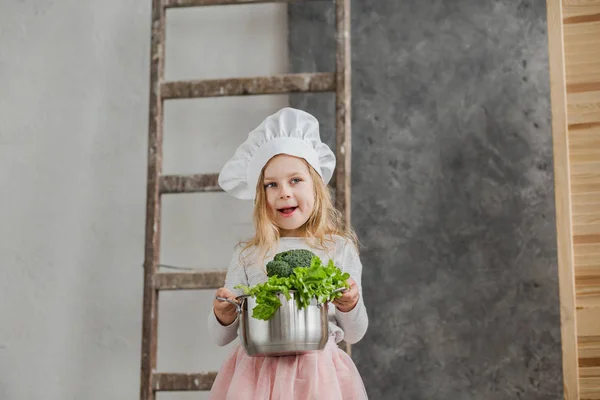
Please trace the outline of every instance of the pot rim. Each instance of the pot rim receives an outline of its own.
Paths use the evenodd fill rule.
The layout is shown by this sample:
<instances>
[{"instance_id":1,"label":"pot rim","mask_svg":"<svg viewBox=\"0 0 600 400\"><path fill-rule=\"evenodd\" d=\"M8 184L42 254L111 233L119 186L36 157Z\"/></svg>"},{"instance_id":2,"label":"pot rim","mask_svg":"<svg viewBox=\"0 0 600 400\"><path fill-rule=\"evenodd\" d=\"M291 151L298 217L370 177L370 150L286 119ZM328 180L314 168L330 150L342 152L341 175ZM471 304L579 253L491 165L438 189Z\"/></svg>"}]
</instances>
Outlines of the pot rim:
<instances>
[{"instance_id":1,"label":"pot rim","mask_svg":"<svg viewBox=\"0 0 600 400\"><path fill-rule=\"evenodd\" d=\"M244 294L236 297L236 299L238 299L242 300L249 297L255 297L253 296L248 294ZM335 291L340 291L344 292L349 289L345 288L340 288ZM292 294L293 294L298 291L294 289L290 289L288 292ZM279 291L275 293L279 295L281 294L285 294L281 291ZM317 296L314 296L314 298L317 298Z\"/></svg>"},{"instance_id":2,"label":"pot rim","mask_svg":"<svg viewBox=\"0 0 600 400\"><path fill-rule=\"evenodd\" d=\"M250 297L255 297L253 296L248 294L244 294L236 297L236 299L242 299ZM297 290L290 289L288 292L292 294L296 292ZM284 294L284 292L280 291L279 291L275 293L278 294Z\"/></svg>"}]
</instances>

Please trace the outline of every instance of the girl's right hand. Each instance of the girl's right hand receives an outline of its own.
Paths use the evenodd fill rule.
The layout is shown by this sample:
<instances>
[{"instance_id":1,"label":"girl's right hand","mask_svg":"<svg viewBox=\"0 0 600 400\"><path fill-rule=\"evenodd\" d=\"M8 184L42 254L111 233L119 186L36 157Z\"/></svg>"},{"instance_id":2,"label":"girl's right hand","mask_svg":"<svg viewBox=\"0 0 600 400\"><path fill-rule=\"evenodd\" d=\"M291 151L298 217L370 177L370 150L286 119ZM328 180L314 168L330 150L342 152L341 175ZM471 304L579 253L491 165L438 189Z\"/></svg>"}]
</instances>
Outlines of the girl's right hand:
<instances>
[{"instance_id":1,"label":"girl's right hand","mask_svg":"<svg viewBox=\"0 0 600 400\"><path fill-rule=\"evenodd\" d=\"M226 326L230 325L234 322L237 317L237 308L232 304L228 302L218 300L215 298L213 302L213 306L215 315L217 319L222 325ZM216 297L221 297L226 298L235 302L238 303L240 302L236 299L234 294L227 289L223 287L218 289L216 293Z\"/></svg>"}]
</instances>

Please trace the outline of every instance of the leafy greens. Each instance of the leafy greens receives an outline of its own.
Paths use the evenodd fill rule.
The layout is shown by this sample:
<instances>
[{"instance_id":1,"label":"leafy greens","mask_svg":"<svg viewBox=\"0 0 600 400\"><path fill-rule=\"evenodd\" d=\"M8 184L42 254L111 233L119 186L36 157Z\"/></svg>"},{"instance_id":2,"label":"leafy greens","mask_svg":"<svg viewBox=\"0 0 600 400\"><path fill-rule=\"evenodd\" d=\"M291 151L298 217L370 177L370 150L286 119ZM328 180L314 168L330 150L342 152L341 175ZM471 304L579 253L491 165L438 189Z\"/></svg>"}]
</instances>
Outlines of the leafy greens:
<instances>
[{"instance_id":1,"label":"leafy greens","mask_svg":"<svg viewBox=\"0 0 600 400\"><path fill-rule=\"evenodd\" d=\"M256 305L253 310L253 317L260 320L269 320L281 305L278 294L282 293L288 301L291 297L290 291L294 291L297 304L299 309L306 308L314 297L319 304L334 300L342 296L341 292L333 293L338 288L350 288L346 280L351 276L337 268L331 259L326 267L318 256L314 256L311 261L310 267L300 267L294 268L293 273L288 277L270 276L266 282L249 287L244 285L236 285L235 289L242 289L245 294L256 298Z\"/></svg>"}]
</instances>

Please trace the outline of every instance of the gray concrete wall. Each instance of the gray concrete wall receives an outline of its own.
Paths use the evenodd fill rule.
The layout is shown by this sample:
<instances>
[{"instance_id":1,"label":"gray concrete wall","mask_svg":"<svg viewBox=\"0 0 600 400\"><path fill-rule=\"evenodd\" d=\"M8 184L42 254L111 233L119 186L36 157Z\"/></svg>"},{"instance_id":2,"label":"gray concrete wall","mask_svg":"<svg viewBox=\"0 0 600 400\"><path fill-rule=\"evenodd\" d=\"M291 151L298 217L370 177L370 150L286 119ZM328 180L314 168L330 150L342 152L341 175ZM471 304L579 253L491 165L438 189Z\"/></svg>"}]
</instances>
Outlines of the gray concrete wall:
<instances>
[{"instance_id":1,"label":"gray concrete wall","mask_svg":"<svg viewBox=\"0 0 600 400\"><path fill-rule=\"evenodd\" d=\"M545 2L541 0L509 1L419 1L367 0L352 2L353 178L352 195L353 224L363 242L364 296L372 321L365 339L354 347L354 357L373 399L473 399L562 399L561 353L554 206ZM289 6L291 69L296 72L334 70L333 11L330 3L319 3ZM294 96L291 104L315 113L321 119L327 140L332 143L334 99L331 95Z\"/></svg>"},{"instance_id":2,"label":"gray concrete wall","mask_svg":"<svg viewBox=\"0 0 600 400\"><path fill-rule=\"evenodd\" d=\"M143 274L150 17L150 1L89 0L36 1L0 1L0 292L0 400L68 400L133 399L138 398ZM166 79L179 79L266 75L287 71L287 26L285 5L261 5L172 11L168 15ZM167 102L164 169L166 173L217 172L245 136L266 116L289 102L286 96ZM161 263L202 268L224 268L229 262L234 243L251 231L251 202L241 203L224 194L169 196L164 201ZM205 321L213 292L163 293L160 303L159 371L189 372L216 370L231 348L218 349L206 339ZM159 399L204 399L206 393L161 394Z\"/></svg>"}]
</instances>

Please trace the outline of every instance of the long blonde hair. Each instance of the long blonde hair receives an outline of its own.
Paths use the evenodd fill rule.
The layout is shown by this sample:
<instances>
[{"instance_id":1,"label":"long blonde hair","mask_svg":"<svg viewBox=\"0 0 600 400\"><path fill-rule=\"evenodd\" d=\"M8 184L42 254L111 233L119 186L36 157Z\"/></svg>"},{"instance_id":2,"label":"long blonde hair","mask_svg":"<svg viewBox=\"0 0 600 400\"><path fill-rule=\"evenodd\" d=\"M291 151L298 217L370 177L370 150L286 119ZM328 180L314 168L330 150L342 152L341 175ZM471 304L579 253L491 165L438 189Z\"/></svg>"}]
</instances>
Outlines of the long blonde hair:
<instances>
[{"instance_id":1,"label":"long blonde hair","mask_svg":"<svg viewBox=\"0 0 600 400\"><path fill-rule=\"evenodd\" d=\"M337 235L347 240L358 250L358 239L353 229L349 226L345 226L343 214L334 207L330 190L316 171L306 160L302 159L307 166L313 182L314 204L313 210L306 223L299 228L300 236L305 238L313 246L327 251L327 242L335 243L333 236ZM249 240L241 243L242 248L240 255L250 249L257 251L262 265L270 250L274 248L280 238L280 230L269 214L265 190L263 182L266 164L263 168L257 182L255 204L253 214L253 221L255 228L255 236Z\"/></svg>"}]
</instances>

